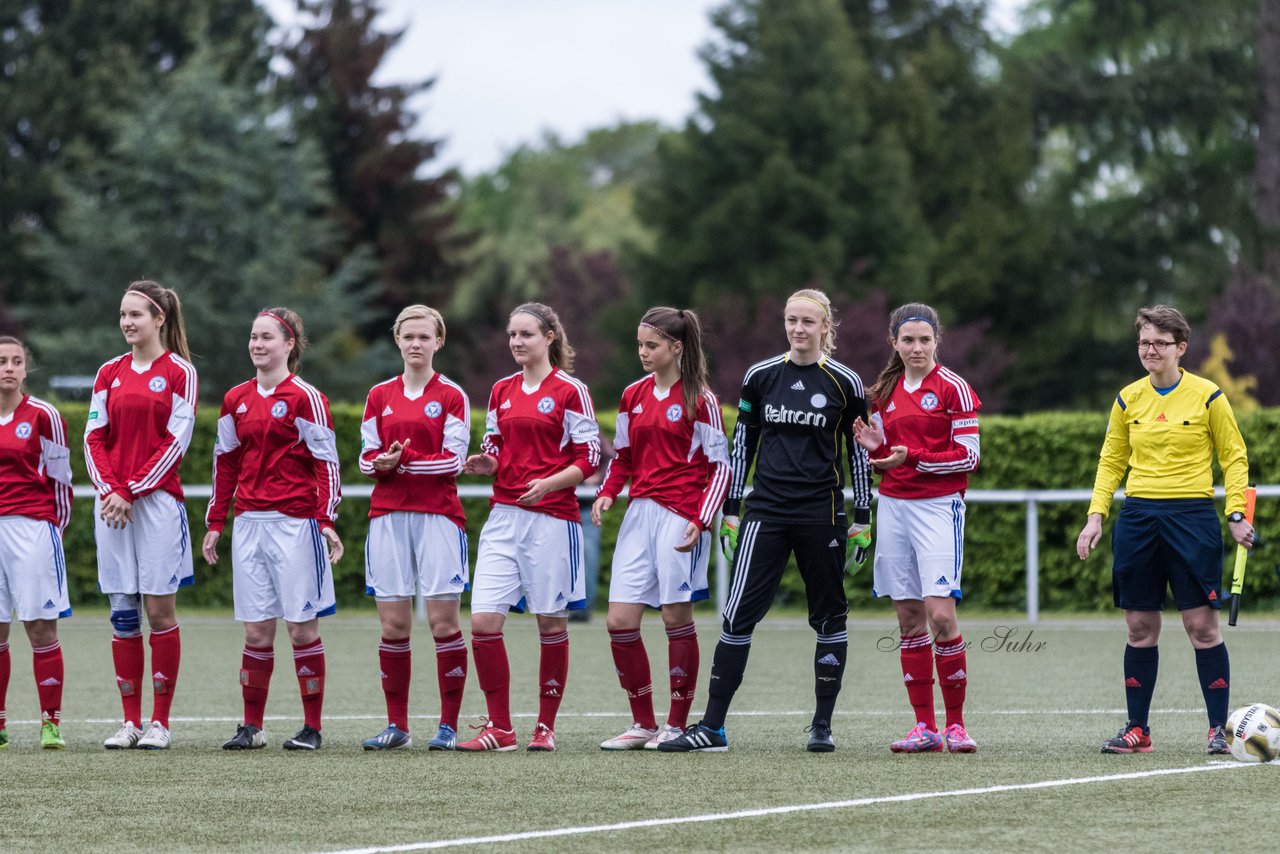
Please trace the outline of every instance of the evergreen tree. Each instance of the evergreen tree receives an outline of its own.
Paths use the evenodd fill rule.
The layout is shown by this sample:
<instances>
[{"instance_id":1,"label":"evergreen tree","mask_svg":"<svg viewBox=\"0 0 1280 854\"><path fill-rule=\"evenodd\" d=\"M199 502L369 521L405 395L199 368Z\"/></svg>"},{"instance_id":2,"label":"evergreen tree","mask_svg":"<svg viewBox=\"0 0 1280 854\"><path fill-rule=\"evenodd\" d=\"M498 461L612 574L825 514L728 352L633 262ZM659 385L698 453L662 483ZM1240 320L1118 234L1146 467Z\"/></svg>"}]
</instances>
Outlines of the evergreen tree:
<instances>
[{"instance_id":1,"label":"evergreen tree","mask_svg":"<svg viewBox=\"0 0 1280 854\"><path fill-rule=\"evenodd\" d=\"M326 257L332 270L364 246L371 249L379 264L377 304L365 328L370 337L383 335L400 308L415 301L442 306L451 294L461 270L457 256L466 243L455 227L450 201L458 179L453 170L427 176L426 167L437 157L440 141L415 137L418 119L409 102L432 88L433 80L402 84L378 84L373 81L388 53L400 42L404 31L382 31L377 24L383 8L377 0L297 0L303 19L301 34L283 50L291 68L282 85L301 132L319 142L327 167L339 239Z\"/></svg>"},{"instance_id":2,"label":"evergreen tree","mask_svg":"<svg viewBox=\"0 0 1280 854\"><path fill-rule=\"evenodd\" d=\"M195 55L153 91L140 94L131 110L120 112L109 132L115 143L93 166L60 182L61 233L43 237L43 256L57 285L47 292L28 336L44 367L42 374L91 374L102 361L124 348L115 320L121 296L129 281L149 277L175 289L181 298L204 399L217 400L228 388L253 374L245 347L254 316L262 307L283 304L300 311L314 346L303 361L305 375L332 396L358 398L374 376L353 327L361 318L357 287L366 271L356 260L329 277L317 262L333 233L322 214L329 202L319 150L270 113L259 94L245 86L223 81L212 52Z\"/></svg>"}]
</instances>

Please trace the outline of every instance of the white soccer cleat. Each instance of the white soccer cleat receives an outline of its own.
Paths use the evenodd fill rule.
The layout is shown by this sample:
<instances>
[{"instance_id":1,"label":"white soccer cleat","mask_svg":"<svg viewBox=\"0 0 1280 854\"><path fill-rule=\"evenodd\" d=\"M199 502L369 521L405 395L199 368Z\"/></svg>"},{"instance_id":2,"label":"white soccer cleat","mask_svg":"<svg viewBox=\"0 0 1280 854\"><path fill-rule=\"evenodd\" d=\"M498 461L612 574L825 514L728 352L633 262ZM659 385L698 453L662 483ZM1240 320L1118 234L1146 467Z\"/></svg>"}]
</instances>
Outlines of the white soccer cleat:
<instances>
[{"instance_id":1,"label":"white soccer cleat","mask_svg":"<svg viewBox=\"0 0 1280 854\"><path fill-rule=\"evenodd\" d=\"M629 729L619 735L601 742L600 746L602 750L619 751L643 749L651 739L656 738L660 731L656 728L647 728L638 723L633 723Z\"/></svg>"},{"instance_id":2,"label":"white soccer cleat","mask_svg":"<svg viewBox=\"0 0 1280 854\"><path fill-rule=\"evenodd\" d=\"M668 725L663 725L649 740L644 746L644 749L653 750L657 750L659 745L665 742L673 740L681 736L684 732L681 728Z\"/></svg>"},{"instance_id":3,"label":"white soccer cleat","mask_svg":"<svg viewBox=\"0 0 1280 854\"><path fill-rule=\"evenodd\" d=\"M170 730L157 721L152 721L145 733L137 740L136 748L147 750L164 750L169 748L171 740Z\"/></svg>"},{"instance_id":4,"label":"white soccer cleat","mask_svg":"<svg viewBox=\"0 0 1280 854\"><path fill-rule=\"evenodd\" d=\"M104 740L103 745L105 749L132 749L136 747L142 734L141 730L131 721L125 721L114 735Z\"/></svg>"}]
</instances>

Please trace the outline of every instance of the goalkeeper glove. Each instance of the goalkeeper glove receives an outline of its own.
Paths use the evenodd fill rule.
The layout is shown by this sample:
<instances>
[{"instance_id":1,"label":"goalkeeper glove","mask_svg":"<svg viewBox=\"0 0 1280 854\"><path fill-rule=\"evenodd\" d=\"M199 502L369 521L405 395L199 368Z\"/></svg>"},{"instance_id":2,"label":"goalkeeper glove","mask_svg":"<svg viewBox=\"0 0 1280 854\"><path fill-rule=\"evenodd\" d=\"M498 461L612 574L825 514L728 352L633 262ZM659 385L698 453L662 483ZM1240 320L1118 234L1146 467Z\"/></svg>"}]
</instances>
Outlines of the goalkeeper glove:
<instances>
[{"instance_id":1,"label":"goalkeeper glove","mask_svg":"<svg viewBox=\"0 0 1280 854\"><path fill-rule=\"evenodd\" d=\"M732 564L734 553L736 552L740 521L739 516L723 516L720 528L720 540L722 552L728 561Z\"/></svg>"},{"instance_id":2,"label":"goalkeeper glove","mask_svg":"<svg viewBox=\"0 0 1280 854\"><path fill-rule=\"evenodd\" d=\"M848 555L844 569L852 574L856 574L864 565L870 553L872 542L870 523L863 525L854 523L848 530L848 537L851 548Z\"/></svg>"}]
</instances>

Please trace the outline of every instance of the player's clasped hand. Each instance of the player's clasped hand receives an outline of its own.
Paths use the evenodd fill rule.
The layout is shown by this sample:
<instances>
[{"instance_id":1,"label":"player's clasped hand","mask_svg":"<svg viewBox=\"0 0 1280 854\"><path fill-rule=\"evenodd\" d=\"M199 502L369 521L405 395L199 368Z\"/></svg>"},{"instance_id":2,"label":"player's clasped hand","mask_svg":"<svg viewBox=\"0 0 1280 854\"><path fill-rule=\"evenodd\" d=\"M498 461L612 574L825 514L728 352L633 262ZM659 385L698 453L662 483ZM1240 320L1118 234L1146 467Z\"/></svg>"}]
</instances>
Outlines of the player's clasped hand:
<instances>
[{"instance_id":1,"label":"player's clasped hand","mask_svg":"<svg viewBox=\"0 0 1280 854\"><path fill-rule=\"evenodd\" d=\"M464 464L462 474L473 474L491 476L497 472L497 459L491 455L485 454L479 454L468 457Z\"/></svg>"},{"instance_id":2,"label":"player's clasped hand","mask_svg":"<svg viewBox=\"0 0 1280 854\"><path fill-rule=\"evenodd\" d=\"M848 536L851 547L844 568L845 572L854 574L863 567L870 553L872 542L870 522L864 525L854 523L848 530Z\"/></svg>"},{"instance_id":3,"label":"player's clasped hand","mask_svg":"<svg viewBox=\"0 0 1280 854\"><path fill-rule=\"evenodd\" d=\"M100 517L109 528L123 529L132 519L132 503L112 492L101 502Z\"/></svg>"},{"instance_id":4,"label":"player's clasped hand","mask_svg":"<svg viewBox=\"0 0 1280 854\"><path fill-rule=\"evenodd\" d=\"M855 441L862 447L870 453L877 451L886 442L882 428L875 422L868 424L859 417L854 420L853 429ZM904 462L907 455L907 448L903 446L891 446L891 456L869 460L875 468L882 471L892 468Z\"/></svg>"},{"instance_id":5,"label":"player's clasped hand","mask_svg":"<svg viewBox=\"0 0 1280 854\"><path fill-rule=\"evenodd\" d=\"M541 502L551 490L550 478L540 478L529 481L526 485L528 490L517 499L518 503L524 506L534 506Z\"/></svg>"},{"instance_id":6,"label":"player's clasped hand","mask_svg":"<svg viewBox=\"0 0 1280 854\"><path fill-rule=\"evenodd\" d=\"M731 562L736 551L740 521L739 516L723 516L720 531L720 541L723 555Z\"/></svg>"},{"instance_id":7,"label":"player's clasped hand","mask_svg":"<svg viewBox=\"0 0 1280 854\"><path fill-rule=\"evenodd\" d=\"M400 460L404 450L409 444L411 440L407 438L403 443L396 441L385 451L373 460L373 465L376 470L381 471L393 471L399 466Z\"/></svg>"}]
</instances>

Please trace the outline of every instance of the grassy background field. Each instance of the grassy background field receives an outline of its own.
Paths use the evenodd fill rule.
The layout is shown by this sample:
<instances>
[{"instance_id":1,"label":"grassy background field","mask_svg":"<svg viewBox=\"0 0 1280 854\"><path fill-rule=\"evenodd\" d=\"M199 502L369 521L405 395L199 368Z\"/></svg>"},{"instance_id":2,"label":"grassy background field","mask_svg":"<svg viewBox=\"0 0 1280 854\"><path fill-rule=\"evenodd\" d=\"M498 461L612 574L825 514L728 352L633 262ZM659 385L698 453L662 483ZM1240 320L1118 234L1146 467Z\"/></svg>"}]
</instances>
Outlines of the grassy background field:
<instances>
[{"instance_id":1,"label":"grassy background field","mask_svg":"<svg viewBox=\"0 0 1280 854\"><path fill-rule=\"evenodd\" d=\"M802 751L812 700L812 633L799 615L773 615L758 629L747 676L727 725L732 749L725 754L602 753L597 744L629 724L625 700L616 683L602 617L571 628L571 670L554 754L363 753L358 743L386 722L376 667L377 624L371 616L339 616L322 621L329 669L324 750L311 756L284 752L278 745L301 725L299 693L288 656L279 656L268 713L269 748L240 755L219 750L239 719L239 625L222 614L183 614L184 659L174 710L174 746L169 752L105 752L99 744L118 722L105 614L86 611L61 624L67 667L63 730L69 747L60 753L38 751L38 717L27 642L17 624L12 632L13 673L7 705L12 746L0 756L7 793L0 850L326 851L478 837L622 822L1113 775L1126 772L1211 767L1203 753L1206 727L1190 648L1174 615L1166 636L1152 722L1156 753L1138 756L1102 756L1097 746L1124 722L1119 674L1124 633L1119 617L1050 620L1031 628L1015 617L961 615L970 650L969 729L982 748L977 755L894 756L886 748L912 724L890 640L888 616L858 616L850 625L851 661L834 725L837 753L813 756ZM804 850L1028 850L1223 849L1221 793L1238 786L1260 798L1280 791L1280 767L1261 767L943 797L511 841L499 846L513 851ZM1280 704L1276 615L1245 614L1242 627L1227 631L1233 666L1233 707L1256 701ZM515 617L508 624L516 730L525 744L535 719L537 638L532 619ZM416 645L413 733L424 746L436 722L434 658L426 629L419 627ZM704 669L698 688L703 691L717 633L712 608L699 611ZM656 677L665 671L665 642L656 616L644 629ZM472 673L464 706L464 728L483 714L483 698ZM289 649L282 631L277 651Z\"/></svg>"}]
</instances>

